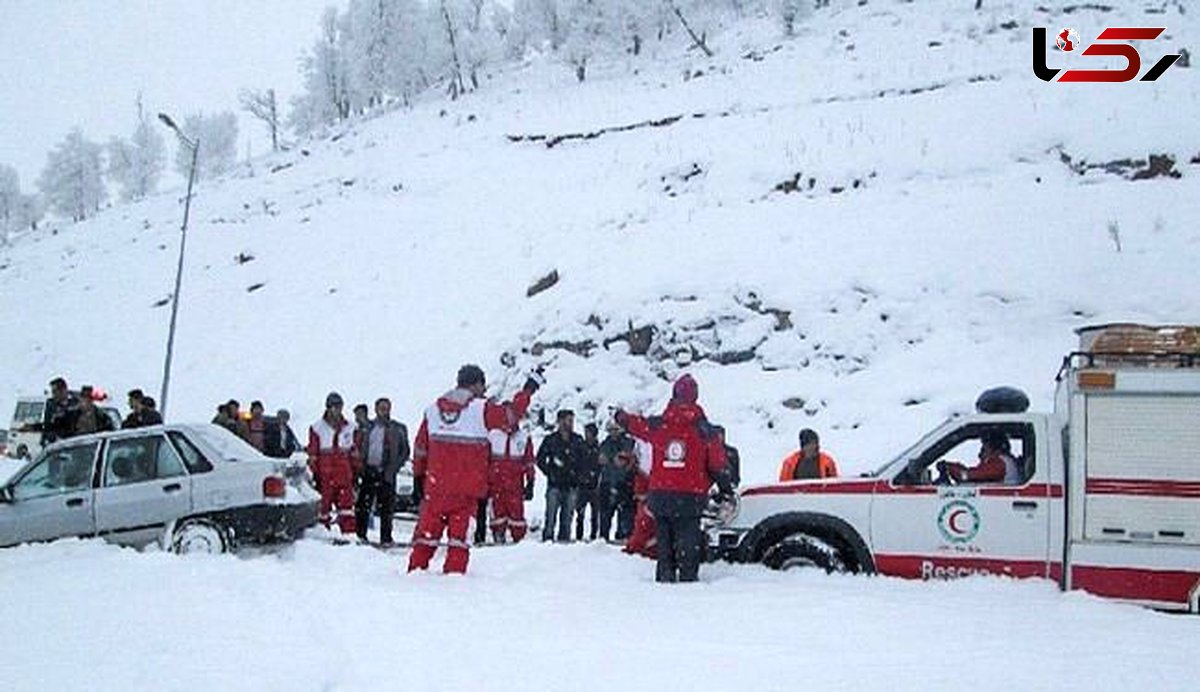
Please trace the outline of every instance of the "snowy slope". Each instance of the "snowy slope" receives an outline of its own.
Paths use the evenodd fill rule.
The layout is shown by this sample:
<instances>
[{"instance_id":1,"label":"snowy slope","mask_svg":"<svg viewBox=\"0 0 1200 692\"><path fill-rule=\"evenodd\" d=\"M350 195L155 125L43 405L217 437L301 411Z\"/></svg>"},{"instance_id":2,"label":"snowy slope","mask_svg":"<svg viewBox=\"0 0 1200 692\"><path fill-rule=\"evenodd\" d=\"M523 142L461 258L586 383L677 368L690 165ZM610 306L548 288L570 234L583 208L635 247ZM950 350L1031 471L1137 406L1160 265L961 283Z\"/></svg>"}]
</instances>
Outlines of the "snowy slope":
<instances>
[{"instance_id":1,"label":"snowy slope","mask_svg":"<svg viewBox=\"0 0 1200 692\"><path fill-rule=\"evenodd\" d=\"M579 86L562 64L537 59L495 75L483 90L453 104L435 97L200 188L193 206L169 419L209 419L213 404L231 397L291 408L302 426L333 387L355 402L389 394L406 422L449 385L461 362L480 361L500 394L510 393L529 366L550 362L538 407L658 407L682 368L698 376L702 402L742 451L746 481L770 479L801 426L816 427L846 474L872 469L947 415L968 410L980 389L1003 382L1026 388L1037 407L1049 408L1053 376L1079 325L1113 320L1200 321L1192 286L1200 249L1196 70L1174 68L1155 84L1046 85L1029 70L1030 27L1072 25L1088 38L1105 26L1166 23L1170 35L1145 54L1196 44L1195 14L1144 15L1141 1L1062 15L1060 2L941 3L876 2L817 14L794 41L780 42L775 25L753 19L712 37L718 56L599 67ZM304 543L282 556L242 560L177 560L77 542L4 551L0 599L35 606L4 632L0 649L38 658L67 632L87 666L28 672L22 682L72 687L162 684L157 665L172 666L177 687L360 689L392 675L433 689L500 687L492 675L520 674L524 686L684 687L776 689L800 679L818 689L882 688L1187 689L1185 654L1200 644L1192 622L1055 592L1048 584L979 580L936 586L857 578L789 578L754 568L712 567L696 591L653 589L649 565L595 546L478 551L467 580L399 577L400 557ZM178 190L48 235L26 236L0 254L0 412L57 373L78 384L157 390L175 261L181 209ZM169 633L182 626L198 633L194 644L171 643L147 661L120 662L117 632ZM1083 164L1173 154L1180 177L1132 181ZM134 594L128 607L97 609L84 600L120 589ZM547 145L546 137L650 122L661 123ZM553 269L561 280L530 299L525 291ZM629 328L654 330L648 349L630 346ZM296 651L294 667L262 665L281 651ZM474 633L465 660L450 651L463 632ZM68 626L81 611L96 623L87 633ZM62 566L89 574L86 593ZM675 645L682 631L702 650ZM367 602L367 613L333 615Z\"/></svg>"},{"instance_id":2,"label":"snowy slope","mask_svg":"<svg viewBox=\"0 0 1200 692\"><path fill-rule=\"evenodd\" d=\"M950 4L942 14L890 1L815 16L795 41L778 43L773 24L748 22L722 33L718 58L642 64L633 78L622 64L578 87L563 66L542 60L498 76L477 94L453 104L440 99L353 127L302 152L256 162L252 172L202 185L195 203L181 313L171 418L206 419L215 403L231 396L291 407L307 420L331 387L358 401L389 392L408 419L448 384L458 363L477 359L499 380L499 356L543 342L606 342L631 325L658 327L655 352L752 354L750 362L728 367L697 363L704 401L749 452L748 478L768 477L802 424L817 427L852 472L874 466L919 431L969 405L980 388L1002 382L1026 387L1039 405L1048 405L1052 376L1080 324L1115 319L1186 321L1198 318L1186 286L1198 252L1196 184L1195 70L1174 69L1153 85L1045 85L1029 69L1029 27L1063 22L1028 2L992 3L980 14ZM0 311L11 325L0 352L0 410L19 392L39 391L53 373L119 390L158 383L178 236L179 198L168 193L56 233L22 239L0 259ZM557 354L544 403L644 404L662 398L674 361L623 356L619 341L582 359L561 351L518 359L516 370ZM1096 170L1078 176L1060 160L1102 162L1160 152L1176 155L1183 178L1131 182ZM507 136L580 132L675 116L677 123L565 143L513 142ZM1090 27L1162 16L1081 10L1068 16L1076 26ZM1186 45L1196 28L1191 15L1170 16L1170 45ZM554 289L525 300L525 289L553 268L563 279ZM788 195L773 188L797 179L802 191ZM787 310L790 326L781 324L765 310Z\"/></svg>"}]
</instances>

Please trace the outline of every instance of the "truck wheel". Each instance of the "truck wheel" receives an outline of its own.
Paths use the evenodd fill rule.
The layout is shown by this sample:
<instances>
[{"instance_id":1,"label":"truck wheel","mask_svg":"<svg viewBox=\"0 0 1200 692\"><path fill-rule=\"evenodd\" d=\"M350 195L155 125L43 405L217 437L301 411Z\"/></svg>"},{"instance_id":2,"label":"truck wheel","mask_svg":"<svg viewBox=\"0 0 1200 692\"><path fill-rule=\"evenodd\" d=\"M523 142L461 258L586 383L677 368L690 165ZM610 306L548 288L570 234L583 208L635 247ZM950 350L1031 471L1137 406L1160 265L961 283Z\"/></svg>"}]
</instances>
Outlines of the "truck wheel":
<instances>
[{"instance_id":1,"label":"truck wheel","mask_svg":"<svg viewBox=\"0 0 1200 692\"><path fill-rule=\"evenodd\" d=\"M793 535L766 549L762 560L765 565L775 570L806 569L820 569L828 573L845 573L851 571L838 550L821 540L807 535Z\"/></svg>"},{"instance_id":2,"label":"truck wheel","mask_svg":"<svg viewBox=\"0 0 1200 692\"><path fill-rule=\"evenodd\" d=\"M230 550L231 542L227 532L216 523L201 519L192 519L181 522L172 533L171 551L177 554L223 554Z\"/></svg>"}]
</instances>

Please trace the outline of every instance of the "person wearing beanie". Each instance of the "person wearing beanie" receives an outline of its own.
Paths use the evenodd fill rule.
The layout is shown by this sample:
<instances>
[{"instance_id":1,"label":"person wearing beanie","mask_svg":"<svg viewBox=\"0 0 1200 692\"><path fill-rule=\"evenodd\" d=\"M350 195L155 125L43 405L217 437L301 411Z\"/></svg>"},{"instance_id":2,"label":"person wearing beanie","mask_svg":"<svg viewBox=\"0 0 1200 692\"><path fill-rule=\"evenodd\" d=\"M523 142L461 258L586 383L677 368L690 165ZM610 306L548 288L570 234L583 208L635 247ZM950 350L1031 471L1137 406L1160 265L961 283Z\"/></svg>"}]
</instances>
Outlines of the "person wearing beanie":
<instances>
[{"instance_id":1,"label":"person wearing beanie","mask_svg":"<svg viewBox=\"0 0 1200 692\"><path fill-rule=\"evenodd\" d=\"M716 482L723 494L732 494L732 487L726 471L726 457L721 435L709 421L698 403L698 385L691 376L685 374L674 383L671 401L661 415L647 418L619 411L615 415L616 421L634 437L650 444L647 507L656 521L656 582L694 582L698 580L702 543L700 524L701 515L707 504L710 487Z\"/></svg>"},{"instance_id":2,"label":"person wearing beanie","mask_svg":"<svg viewBox=\"0 0 1200 692\"><path fill-rule=\"evenodd\" d=\"M326 527L331 526L332 510L337 509L337 523L342 534L348 536L355 535L357 526L354 508L353 482L358 455L355 445L355 428L342 414L343 398L335 392L331 392L326 398L324 415L309 427L307 450L309 467L320 490L321 496L318 512L318 520Z\"/></svg>"},{"instance_id":3,"label":"person wearing beanie","mask_svg":"<svg viewBox=\"0 0 1200 692\"><path fill-rule=\"evenodd\" d=\"M828 478L836 477L838 473L836 462L830 455L820 449L819 437L814 430L806 428L799 431L799 449L791 453L783 460L779 476L779 481Z\"/></svg>"},{"instance_id":4,"label":"person wearing beanie","mask_svg":"<svg viewBox=\"0 0 1200 692\"><path fill-rule=\"evenodd\" d=\"M487 496L490 452L489 432L511 430L524 417L532 396L544 381L539 368L528 377L522 390L508 403L495 403L485 398L486 384L483 371L477 365L464 365L458 372L456 386L427 407L413 446L414 499L420 502L419 518L413 535L413 544L408 567L409 572L428 569L443 534L447 535L448 546L443 567L445 573L465 573L469 564L470 548L468 531L479 500Z\"/></svg>"}]
</instances>

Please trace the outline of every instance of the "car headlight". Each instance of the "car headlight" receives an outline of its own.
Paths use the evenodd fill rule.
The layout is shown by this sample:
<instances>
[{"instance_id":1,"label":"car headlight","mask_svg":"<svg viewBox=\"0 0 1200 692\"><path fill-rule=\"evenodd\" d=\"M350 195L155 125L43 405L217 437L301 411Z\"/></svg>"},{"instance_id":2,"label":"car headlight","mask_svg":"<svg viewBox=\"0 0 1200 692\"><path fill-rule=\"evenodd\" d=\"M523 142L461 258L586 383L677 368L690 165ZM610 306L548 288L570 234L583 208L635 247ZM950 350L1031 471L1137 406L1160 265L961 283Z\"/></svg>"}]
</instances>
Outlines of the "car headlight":
<instances>
[{"instance_id":1,"label":"car headlight","mask_svg":"<svg viewBox=\"0 0 1200 692\"><path fill-rule=\"evenodd\" d=\"M720 499L716 496L710 496L708 504L703 514L703 528L707 530L720 528L730 525L737 516L740 509L740 495L735 494L726 499Z\"/></svg>"}]
</instances>

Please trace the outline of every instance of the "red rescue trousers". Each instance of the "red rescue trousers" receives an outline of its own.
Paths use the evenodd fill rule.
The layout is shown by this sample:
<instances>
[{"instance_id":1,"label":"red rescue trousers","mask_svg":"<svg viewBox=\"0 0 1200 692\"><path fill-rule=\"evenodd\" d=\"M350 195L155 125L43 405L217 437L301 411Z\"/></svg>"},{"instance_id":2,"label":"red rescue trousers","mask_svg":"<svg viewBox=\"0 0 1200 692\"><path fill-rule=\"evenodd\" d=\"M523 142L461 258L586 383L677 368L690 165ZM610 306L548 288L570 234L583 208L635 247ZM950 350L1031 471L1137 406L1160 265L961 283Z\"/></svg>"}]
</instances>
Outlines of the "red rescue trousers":
<instances>
[{"instance_id":1,"label":"red rescue trousers","mask_svg":"<svg viewBox=\"0 0 1200 692\"><path fill-rule=\"evenodd\" d=\"M489 471L489 495L492 505L492 518L490 526L497 544L506 542L506 532L511 532L513 542L519 542L525 537L527 529L524 512L524 487L526 471L522 464L506 461L491 463Z\"/></svg>"},{"instance_id":2,"label":"red rescue trousers","mask_svg":"<svg viewBox=\"0 0 1200 692\"><path fill-rule=\"evenodd\" d=\"M649 510L644 497L638 500L633 531L627 540L623 551L630 554L637 554L653 559L657 558L656 539L657 523Z\"/></svg>"},{"instance_id":3,"label":"red rescue trousers","mask_svg":"<svg viewBox=\"0 0 1200 692\"><path fill-rule=\"evenodd\" d=\"M352 535L356 533L356 523L354 509L353 474L349 460L341 455L318 456L316 467L321 491L318 518L324 526L329 527L331 522L331 509L337 508L337 523L342 533Z\"/></svg>"},{"instance_id":4,"label":"red rescue trousers","mask_svg":"<svg viewBox=\"0 0 1200 692\"><path fill-rule=\"evenodd\" d=\"M445 531L448 538L448 547L443 568L444 573L465 573L468 565L470 544L467 540L469 526L477 511L478 502L476 498L464 495L425 497L422 502L418 520L413 537L413 547L410 557L408 571L427 570Z\"/></svg>"}]
</instances>

